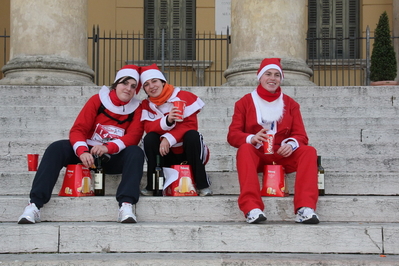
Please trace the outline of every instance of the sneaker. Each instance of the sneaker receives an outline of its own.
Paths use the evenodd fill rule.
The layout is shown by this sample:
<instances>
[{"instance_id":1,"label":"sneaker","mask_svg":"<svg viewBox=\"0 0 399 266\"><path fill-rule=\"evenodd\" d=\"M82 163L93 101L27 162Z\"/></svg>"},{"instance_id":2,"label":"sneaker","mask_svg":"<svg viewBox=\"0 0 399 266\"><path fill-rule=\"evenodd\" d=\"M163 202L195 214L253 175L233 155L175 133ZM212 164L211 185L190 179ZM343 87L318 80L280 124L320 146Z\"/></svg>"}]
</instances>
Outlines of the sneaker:
<instances>
[{"instance_id":1,"label":"sneaker","mask_svg":"<svg viewBox=\"0 0 399 266\"><path fill-rule=\"evenodd\" d=\"M251 210L246 216L246 222L251 224L254 223L254 224L267 220L266 215L259 209L258 208Z\"/></svg>"},{"instance_id":2,"label":"sneaker","mask_svg":"<svg viewBox=\"0 0 399 266\"><path fill-rule=\"evenodd\" d=\"M34 203L29 203L28 207L27 205L23 213L19 218L18 220L18 224L33 224L41 222L40 217L40 211L36 206Z\"/></svg>"},{"instance_id":3,"label":"sneaker","mask_svg":"<svg viewBox=\"0 0 399 266\"><path fill-rule=\"evenodd\" d=\"M137 221L136 216L133 214L132 209L132 204L124 202L120 208L119 210L118 221L118 222L123 223L136 223Z\"/></svg>"},{"instance_id":4,"label":"sneaker","mask_svg":"<svg viewBox=\"0 0 399 266\"><path fill-rule=\"evenodd\" d=\"M146 196L153 196L153 191L147 190L146 188L142 188L144 189L140 189L142 190L140 191L141 195Z\"/></svg>"},{"instance_id":5,"label":"sneaker","mask_svg":"<svg viewBox=\"0 0 399 266\"><path fill-rule=\"evenodd\" d=\"M199 192L199 196L212 196L213 194L212 190L208 187L209 188L200 189Z\"/></svg>"},{"instance_id":6,"label":"sneaker","mask_svg":"<svg viewBox=\"0 0 399 266\"><path fill-rule=\"evenodd\" d=\"M297 212L295 220L296 223L311 224L318 224L319 222L319 218L312 208L306 207L301 207Z\"/></svg>"}]
</instances>

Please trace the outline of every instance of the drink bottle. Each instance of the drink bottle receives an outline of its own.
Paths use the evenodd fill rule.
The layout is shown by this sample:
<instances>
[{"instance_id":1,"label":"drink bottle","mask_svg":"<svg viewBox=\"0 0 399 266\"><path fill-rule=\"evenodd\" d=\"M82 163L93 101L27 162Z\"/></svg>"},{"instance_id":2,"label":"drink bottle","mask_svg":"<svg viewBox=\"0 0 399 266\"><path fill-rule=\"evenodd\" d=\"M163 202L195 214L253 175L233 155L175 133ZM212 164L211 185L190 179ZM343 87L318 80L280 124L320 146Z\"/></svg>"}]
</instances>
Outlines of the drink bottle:
<instances>
[{"instance_id":1,"label":"drink bottle","mask_svg":"<svg viewBox=\"0 0 399 266\"><path fill-rule=\"evenodd\" d=\"M324 178L324 169L321 164L321 156L317 156L317 160L318 174L318 189L320 197L325 195L325 190L324 183L325 185Z\"/></svg>"},{"instance_id":2,"label":"drink bottle","mask_svg":"<svg viewBox=\"0 0 399 266\"><path fill-rule=\"evenodd\" d=\"M102 158L97 156L94 157L95 161L95 166L96 166L94 170L94 190L95 196L104 196L105 194L105 178L101 163L102 162Z\"/></svg>"},{"instance_id":3,"label":"drink bottle","mask_svg":"<svg viewBox=\"0 0 399 266\"><path fill-rule=\"evenodd\" d=\"M155 187L153 195L156 196L163 196L164 177L163 168L162 170L161 164L161 160L160 155L157 155L156 160L156 164L155 171L154 176L155 174Z\"/></svg>"}]
</instances>

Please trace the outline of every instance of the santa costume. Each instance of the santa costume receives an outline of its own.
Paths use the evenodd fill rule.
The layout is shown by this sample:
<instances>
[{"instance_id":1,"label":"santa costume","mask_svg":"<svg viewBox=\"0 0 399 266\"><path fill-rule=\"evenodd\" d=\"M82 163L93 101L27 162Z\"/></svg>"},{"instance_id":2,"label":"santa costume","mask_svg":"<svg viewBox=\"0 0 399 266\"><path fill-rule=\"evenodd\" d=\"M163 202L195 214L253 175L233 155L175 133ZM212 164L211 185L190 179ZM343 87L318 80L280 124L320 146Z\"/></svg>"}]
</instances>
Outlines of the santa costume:
<instances>
[{"instance_id":1,"label":"santa costume","mask_svg":"<svg viewBox=\"0 0 399 266\"><path fill-rule=\"evenodd\" d=\"M162 138L166 138L170 146L170 152L161 158L161 162L162 166L169 167L176 164L181 164L184 160L192 167L194 179L198 190L209 188L210 182L207 174L205 170L205 165L209 158L209 151L203 140L202 136L198 131L198 124L197 115L205 105L203 101L197 96L190 92L182 90L167 83L166 79L155 63L151 65L141 68L140 81L144 84L151 79L159 79L164 83L161 95L156 100L152 97L148 97L142 101L142 113L141 120L144 124L144 129L146 133L144 140L144 149L147 161L147 183L146 190L151 191L154 189L153 184L153 175L156 164L156 156L160 155L159 149ZM167 121L167 117L173 106L173 101L185 101L186 104L183 115L183 121L170 124ZM163 100L159 101L160 97Z\"/></svg>"},{"instance_id":2,"label":"santa costume","mask_svg":"<svg viewBox=\"0 0 399 266\"><path fill-rule=\"evenodd\" d=\"M274 164L282 165L287 173L296 172L294 207L295 212L302 207L316 208L318 197L317 174L317 156L315 148L308 146L308 139L298 103L290 97L282 93L280 86L274 93L268 91L260 84L256 89L236 102L227 137L228 143L232 146L238 148L236 158L238 175L240 187L240 194L238 200L240 210L247 216L251 210L258 209L263 211L264 205L261 195L261 188L257 174L263 172L264 166ZM253 145L250 139L263 128L267 128L269 134L274 134L273 154L265 154L261 144ZM273 57L263 60L258 71L258 80L260 80L263 74L270 69L277 69L281 74L281 82L284 77L279 59ZM290 156L284 157L276 153L279 148L285 144L291 145L293 151Z\"/></svg>"}]
</instances>

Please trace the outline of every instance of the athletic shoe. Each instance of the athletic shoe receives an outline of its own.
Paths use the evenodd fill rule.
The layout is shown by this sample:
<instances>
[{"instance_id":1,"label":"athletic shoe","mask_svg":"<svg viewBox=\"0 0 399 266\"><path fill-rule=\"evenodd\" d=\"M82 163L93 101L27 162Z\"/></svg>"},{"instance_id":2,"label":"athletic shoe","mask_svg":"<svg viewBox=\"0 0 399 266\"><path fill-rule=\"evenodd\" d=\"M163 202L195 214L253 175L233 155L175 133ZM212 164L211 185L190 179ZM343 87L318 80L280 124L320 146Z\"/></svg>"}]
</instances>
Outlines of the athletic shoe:
<instances>
[{"instance_id":1,"label":"athletic shoe","mask_svg":"<svg viewBox=\"0 0 399 266\"><path fill-rule=\"evenodd\" d=\"M246 216L246 222L251 224L255 223L254 224L267 220L266 215L259 209L258 208L251 210Z\"/></svg>"},{"instance_id":2,"label":"athletic shoe","mask_svg":"<svg viewBox=\"0 0 399 266\"><path fill-rule=\"evenodd\" d=\"M212 196L213 194L212 190L208 187L209 188L200 189L199 192L199 196Z\"/></svg>"},{"instance_id":3,"label":"athletic shoe","mask_svg":"<svg viewBox=\"0 0 399 266\"><path fill-rule=\"evenodd\" d=\"M144 189L140 189L142 190L140 191L141 195L146 196L153 196L153 191L147 190L146 188L142 188Z\"/></svg>"},{"instance_id":4,"label":"athletic shoe","mask_svg":"<svg viewBox=\"0 0 399 266\"><path fill-rule=\"evenodd\" d=\"M295 220L296 223L311 224L318 224L319 222L319 218L312 208L306 207L301 207L297 212Z\"/></svg>"},{"instance_id":5,"label":"athletic shoe","mask_svg":"<svg viewBox=\"0 0 399 266\"><path fill-rule=\"evenodd\" d=\"M41 222L40 217L40 211L36 206L34 203L29 203L28 207L27 205L23 213L19 218L18 220L18 224L33 224Z\"/></svg>"},{"instance_id":6,"label":"athletic shoe","mask_svg":"<svg viewBox=\"0 0 399 266\"><path fill-rule=\"evenodd\" d=\"M119 209L118 222L123 223L136 223L137 221L136 216L133 214L132 209L132 204L126 202L125 201Z\"/></svg>"}]
</instances>

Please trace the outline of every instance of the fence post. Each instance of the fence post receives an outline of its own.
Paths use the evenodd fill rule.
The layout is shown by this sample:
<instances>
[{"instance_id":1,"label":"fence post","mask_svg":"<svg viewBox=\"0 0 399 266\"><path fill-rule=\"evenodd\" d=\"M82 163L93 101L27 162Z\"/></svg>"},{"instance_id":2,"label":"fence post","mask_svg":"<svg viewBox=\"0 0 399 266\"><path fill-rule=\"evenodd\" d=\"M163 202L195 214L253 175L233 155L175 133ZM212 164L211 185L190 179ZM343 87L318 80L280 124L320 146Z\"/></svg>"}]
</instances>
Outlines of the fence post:
<instances>
[{"instance_id":1,"label":"fence post","mask_svg":"<svg viewBox=\"0 0 399 266\"><path fill-rule=\"evenodd\" d=\"M164 62L165 58L164 53L165 48L164 50L165 36L165 30L166 29L162 28L161 47L161 70L163 74L164 72Z\"/></svg>"},{"instance_id":2,"label":"fence post","mask_svg":"<svg viewBox=\"0 0 399 266\"><path fill-rule=\"evenodd\" d=\"M370 84L370 29L368 25L367 24L366 31L366 85L369 86Z\"/></svg>"}]
</instances>

